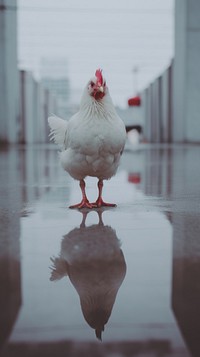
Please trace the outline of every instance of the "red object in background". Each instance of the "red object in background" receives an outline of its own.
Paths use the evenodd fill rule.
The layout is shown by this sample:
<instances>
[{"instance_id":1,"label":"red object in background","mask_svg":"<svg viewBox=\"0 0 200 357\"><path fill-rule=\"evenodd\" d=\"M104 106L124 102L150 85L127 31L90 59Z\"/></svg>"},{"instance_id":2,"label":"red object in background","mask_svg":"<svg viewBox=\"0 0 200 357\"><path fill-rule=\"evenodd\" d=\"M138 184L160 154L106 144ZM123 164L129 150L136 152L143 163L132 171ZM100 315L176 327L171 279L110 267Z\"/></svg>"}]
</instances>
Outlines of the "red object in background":
<instances>
[{"instance_id":1,"label":"red object in background","mask_svg":"<svg viewBox=\"0 0 200 357\"><path fill-rule=\"evenodd\" d=\"M136 184L139 184L141 181L141 177L139 173L129 173L128 178L128 182Z\"/></svg>"},{"instance_id":2,"label":"red object in background","mask_svg":"<svg viewBox=\"0 0 200 357\"><path fill-rule=\"evenodd\" d=\"M129 99L128 100L128 105L131 106L140 106L141 104L141 100L140 96L137 96L133 97Z\"/></svg>"}]
</instances>

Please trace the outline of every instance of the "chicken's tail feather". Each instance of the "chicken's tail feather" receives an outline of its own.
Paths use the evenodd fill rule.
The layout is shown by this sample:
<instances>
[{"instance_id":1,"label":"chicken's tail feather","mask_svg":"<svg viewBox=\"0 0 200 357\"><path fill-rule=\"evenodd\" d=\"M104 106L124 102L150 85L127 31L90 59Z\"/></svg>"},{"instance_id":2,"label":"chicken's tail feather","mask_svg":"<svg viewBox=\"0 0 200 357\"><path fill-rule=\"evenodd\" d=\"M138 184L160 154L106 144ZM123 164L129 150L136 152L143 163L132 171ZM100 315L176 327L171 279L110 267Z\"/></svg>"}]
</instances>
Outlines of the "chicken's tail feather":
<instances>
[{"instance_id":1,"label":"chicken's tail feather","mask_svg":"<svg viewBox=\"0 0 200 357\"><path fill-rule=\"evenodd\" d=\"M56 116L51 116L48 118L48 122L50 127L50 132L49 136L51 141L53 141L57 144L62 148L65 148L65 143L67 128L67 121L60 118Z\"/></svg>"}]
</instances>

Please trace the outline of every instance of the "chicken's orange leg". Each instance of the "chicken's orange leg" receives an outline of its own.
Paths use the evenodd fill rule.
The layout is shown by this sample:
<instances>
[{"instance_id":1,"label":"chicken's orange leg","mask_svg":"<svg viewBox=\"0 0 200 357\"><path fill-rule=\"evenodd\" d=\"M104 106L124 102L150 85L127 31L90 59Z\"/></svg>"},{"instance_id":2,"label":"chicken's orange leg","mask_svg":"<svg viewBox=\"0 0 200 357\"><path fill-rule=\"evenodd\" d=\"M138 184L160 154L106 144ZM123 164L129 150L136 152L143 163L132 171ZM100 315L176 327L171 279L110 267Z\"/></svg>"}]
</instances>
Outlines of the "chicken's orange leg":
<instances>
[{"instance_id":1,"label":"chicken's orange leg","mask_svg":"<svg viewBox=\"0 0 200 357\"><path fill-rule=\"evenodd\" d=\"M70 206L69 208L73 209L76 208L80 209L83 208L93 208L93 205L90 203L89 202L86 195L85 188L85 182L82 178L82 180L80 180L80 186L82 193L82 199L80 203Z\"/></svg>"},{"instance_id":2,"label":"chicken's orange leg","mask_svg":"<svg viewBox=\"0 0 200 357\"><path fill-rule=\"evenodd\" d=\"M107 203L103 201L102 196L103 182L104 181L100 179L98 182L99 195L98 196L97 200L93 205L93 206L100 207L104 206L109 207L116 207L116 204L111 203Z\"/></svg>"}]
</instances>

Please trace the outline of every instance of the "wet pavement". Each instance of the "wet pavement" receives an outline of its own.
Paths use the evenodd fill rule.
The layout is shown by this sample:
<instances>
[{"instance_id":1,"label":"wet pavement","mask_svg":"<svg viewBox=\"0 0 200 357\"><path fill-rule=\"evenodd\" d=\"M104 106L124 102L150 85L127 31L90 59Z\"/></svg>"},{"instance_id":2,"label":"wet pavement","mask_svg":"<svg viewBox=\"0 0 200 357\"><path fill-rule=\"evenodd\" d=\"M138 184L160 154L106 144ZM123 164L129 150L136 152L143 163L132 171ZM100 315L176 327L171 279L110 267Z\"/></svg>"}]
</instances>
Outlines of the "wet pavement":
<instances>
[{"instance_id":1,"label":"wet pavement","mask_svg":"<svg viewBox=\"0 0 200 357\"><path fill-rule=\"evenodd\" d=\"M12 148L0 152L0 220L1 224L0 239L0 355L4 357L17 356L87 356L108 357L200 356L200 170L200 146L174 145L143 145L133 146L128 142L119 171L113 179L105 183L104 198L117 203L117 208L85 210L69 210L68 206L80 201L80 191L78 183L72 180L61 168L58 161L57 151L54 146L31 146L27 148ZM96 180L90 178L86 180L88 197L95 201L97 194Z\"/></svg>"}]
</instances>

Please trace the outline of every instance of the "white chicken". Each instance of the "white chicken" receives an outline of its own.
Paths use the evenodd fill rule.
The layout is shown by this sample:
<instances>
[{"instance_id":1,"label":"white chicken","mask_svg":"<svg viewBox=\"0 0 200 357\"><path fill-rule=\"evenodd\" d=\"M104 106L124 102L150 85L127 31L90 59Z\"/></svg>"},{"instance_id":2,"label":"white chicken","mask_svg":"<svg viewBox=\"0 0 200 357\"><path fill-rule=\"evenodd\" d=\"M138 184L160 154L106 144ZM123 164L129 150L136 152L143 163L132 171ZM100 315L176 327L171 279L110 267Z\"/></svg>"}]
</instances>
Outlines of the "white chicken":
<instances>
[{"instance_id":1,"label":"white chicken","mask_svg":"<svg viewBox=\"0 0 200 357\"><path fill-rule=\"evenodd\" d=\"M102 198L103 180L108 180L115 174L119 165L120 157L124 148L126 137L126 132L124 123L117 114L110 96L106 82L102 75L102 70L97 69L95 75L87 84L84 90L81 101L79 110L76 114L72 116L68 122L55 116L48 117L49 126L51 127L50 138L61 147L60 157L61 165L74 179L79 180L82 193L82 199L80 203L70 206L70 208L89 208L105 206L113 207L117 205L104 202ZM99 193L96 202L92 203L88 200L85 189L85 182L84 180L87 176L98 177L98 187Z\"/></svg>"}]
</instances>

